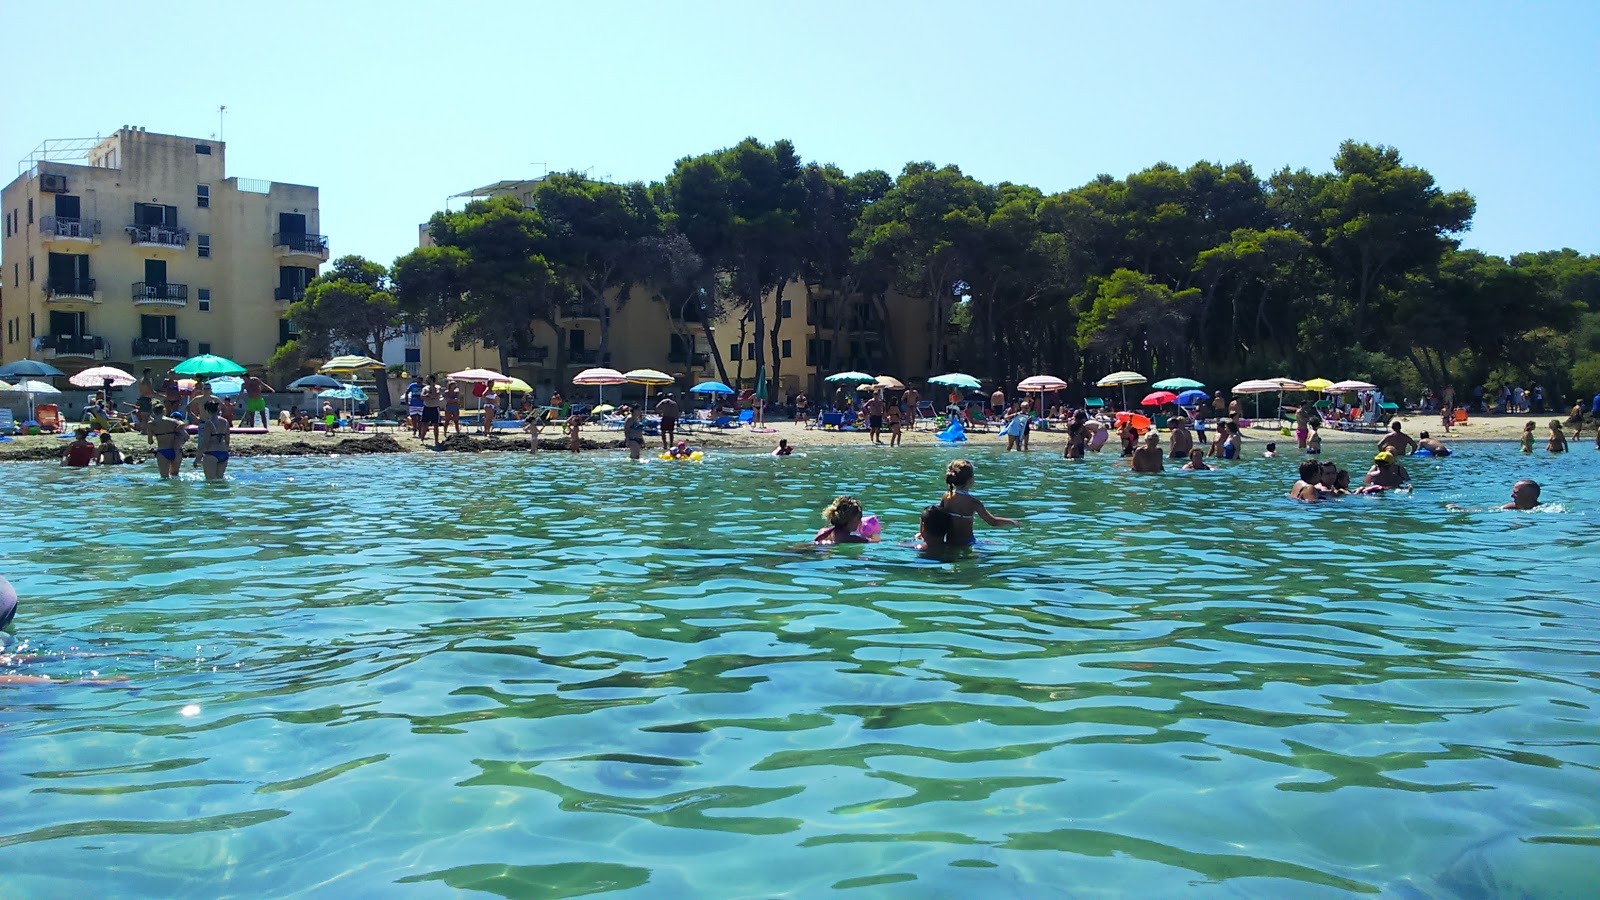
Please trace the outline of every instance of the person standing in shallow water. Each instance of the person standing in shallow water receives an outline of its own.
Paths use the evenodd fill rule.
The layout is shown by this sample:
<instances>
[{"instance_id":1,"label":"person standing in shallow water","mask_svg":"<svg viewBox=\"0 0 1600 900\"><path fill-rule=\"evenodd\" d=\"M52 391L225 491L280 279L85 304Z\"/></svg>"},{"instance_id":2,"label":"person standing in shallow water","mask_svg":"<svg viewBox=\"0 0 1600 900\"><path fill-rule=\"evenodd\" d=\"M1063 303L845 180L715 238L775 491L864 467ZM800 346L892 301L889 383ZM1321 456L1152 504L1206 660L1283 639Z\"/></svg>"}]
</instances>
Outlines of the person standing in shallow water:
<instances>
[{"instance_id":1,"label":"person standing in shallow water","mask_svg":"<svg viewBox=\"0 0 1600 900\"><path fill-rule=\"evenodd\" d=\"M979 499L972 495L971 488L975 480L975 469L972 463L966 460L955 460L948 465L946 475L947 493L939 504L951 517L950 529L946 539L949 544L971 544L975 539L973 525L974 516L982 519L991 526L1017 527L1019 523L1015 520L991 514Z\"/></svg>"},{"instance_id":2,"label":"person standing in shallow water","mask_svg":"<svg viewBox=\"0 0 1600 900\"><path fill-rule=\"evenodd\" d=\"M656 406L656 412L660 419L659 428L663 451L669 450L675 438L675 428L681 411L678 403L671 393L666 393L662 397Z\"/></svg>"}]
</instances>

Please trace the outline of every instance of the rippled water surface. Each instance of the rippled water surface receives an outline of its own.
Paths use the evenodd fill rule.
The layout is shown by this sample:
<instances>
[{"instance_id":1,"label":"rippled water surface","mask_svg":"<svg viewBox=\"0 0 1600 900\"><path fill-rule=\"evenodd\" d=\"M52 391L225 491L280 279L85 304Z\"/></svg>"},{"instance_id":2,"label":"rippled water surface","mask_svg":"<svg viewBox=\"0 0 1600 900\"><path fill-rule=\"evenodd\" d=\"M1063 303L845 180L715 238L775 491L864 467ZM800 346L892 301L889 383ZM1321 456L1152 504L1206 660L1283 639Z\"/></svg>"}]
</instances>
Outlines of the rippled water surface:
<instances>
[{"instance_id":1,"label":"rippled water surface","mask_svg":"<svg viewBox=\"0 0 1600 900\"><path fill-rule=\"evenodd\" d=\"M542 897L612 890L654 896L757 897L865 887L864 896L1166 895L1193 887L1233 896L1593 896L1600 869L1600 454L1524 458L1511 447L1470 448L1450 461L1415 461L1416 494L1300 507L1285 499L1293 460L1249 460L1216 472L1131 476L1107 456L1074 465L1044 454L1002 456L985 442L967 451L979 464L976 494L1024 528L981 531L982 547L953 559L926 559L909 547L918 508L938 498L947 452L848 449L787 459L719 454L702 464L628 463L614 454L237 461L230 484L160 484L151 472L64 472L50 465L7 465L3 573L24 597L8 661L0 673L125 682L0 686L0 894L59 897L92 882L133 896L438 895L465 889ZM887 522L885 543L820 552L802 546L834 494L853 493ZM1557 506L1538 513L1493 512L1519 475L1538 477Z\"/></svg>"}]
</instances>

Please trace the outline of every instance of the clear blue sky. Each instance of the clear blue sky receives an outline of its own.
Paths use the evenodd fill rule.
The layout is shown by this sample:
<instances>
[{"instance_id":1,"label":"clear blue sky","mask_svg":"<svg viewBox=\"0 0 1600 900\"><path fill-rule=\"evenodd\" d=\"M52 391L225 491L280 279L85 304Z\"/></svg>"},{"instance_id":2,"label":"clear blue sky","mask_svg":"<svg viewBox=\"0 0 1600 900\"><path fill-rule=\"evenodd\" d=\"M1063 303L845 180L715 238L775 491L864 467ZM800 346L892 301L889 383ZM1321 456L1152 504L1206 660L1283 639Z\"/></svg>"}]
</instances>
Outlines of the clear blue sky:
<instances>
[{"instance_id":1,"label":"clear blue sky","mask_svg":"<svg viewBox=\"0 0 1600 900\"><path fill-rule=\"evenodd\" d=\"M1344 138L1394 145L1448 189L1467 188L1478 198L1478 214L1466 244L1501 254L1566 246L1600 253L1600 2L1547 0L1535 3L1441 2L887 2L430 2L363 0L45 4L0 0L0 25L10 36L0 99L0 160L11 165L46 138L107 134L126 122L162 132L210 136L225 103L229 174L317 185L335 255L356 252L387 262L416 245L416 229L449 195L484 183L573 167L619 180L664 178L677 158L730 145L745 136L792 139L804 158L896 173L909 160L955 163L977 177L1063 191L1104 172L1120 176L1157 162L1248 161L1263 175L1285 165L1323 170Z\"/></svg>"}]
</instances>

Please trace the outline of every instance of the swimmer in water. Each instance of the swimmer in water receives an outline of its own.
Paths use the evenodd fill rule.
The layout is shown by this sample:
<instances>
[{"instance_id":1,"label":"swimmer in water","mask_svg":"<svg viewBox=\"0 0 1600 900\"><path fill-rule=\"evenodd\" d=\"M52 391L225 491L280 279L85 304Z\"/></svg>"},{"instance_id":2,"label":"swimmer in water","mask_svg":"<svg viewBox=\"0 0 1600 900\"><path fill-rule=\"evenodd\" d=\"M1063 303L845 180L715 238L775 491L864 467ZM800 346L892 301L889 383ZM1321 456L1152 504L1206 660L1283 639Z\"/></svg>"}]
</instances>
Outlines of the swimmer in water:
<instances>
[{"instance_id":1,"label":"swimmer in water","mask_svg":"<svg viewBox=\"0 0 1600 900\"><path fill-rule=\"evenodd\" d=\"M1205 452L1199 448L1192 447L1189 452L1189 456L1188 460L1181 468L1186 471L1207 471L1213 469L1205 461Z\"/></svg>"},{"instance_id":2,"label":"swimmer in water","mask_svg":"<svg viewBox=\"0 0 1600 900\"><path fill-rule=\"evenodd\" d=\"M120 465L125 461L122 451L114 442L112 434L108 431L103 431L100 436L100 444L96 456L96 463L101 466L112 465Z\"/></svg>"},{"instance_id":3,"label":"swimmer in water","mask_svg":"<svg viewBox=\"0 0 1600 900\"><path fill-rule=\"evenodd\" d=\"M780 439L776 448L771 453L772 456L779 457L787 456L793 454L793 448L786 439Z\"/></svg>"},{"instance_id":4,"label":"swimmer in water","mask_svg":"<svg viewBox=\"0 0 1600 900\"><path fill-rule=\"evenodd\" d=\"M1364 487L1375 487L1387 489L1396 489L1408 485L1410 481L1409 474L1404 467L1397 463L1394 453L1386 449L1375 455L1373 465L1364 478Z\"/></svg>"},{"instance_id":5,"label":"swimmer in water","mask_svg":"<svg viewBox=\"0 0 1600 900\"><path fill-rule=\"evenodd\" d=\"M65 448L59 464L66 467L87 468L93 460L95 453L94 445L88 440L88 428L82 427L76 430L74 440Z\"/></svg>"},{"instance_id":6,"label":"swimmer in water","mask_svg":"<svg viewBox=\"0 0 1600 900\"><path fill-rule=\"evenodd\" d=\"M1263 458L1275 458L1278 456L1275 442L1267 442L1264 449Z\"/></svg>"},{"instance_id":7,"label":"swimmer in water","mask_svg":"<svg viewBox=\"0 0 1600 900\"><path fill-rule=\"evenodd\" d=\"M946 542L960 544L971 544L975 539L973 529L974 516L981 518L992 527L1014 527L1020 525L1017 521L991 514L980 500L971 494L970 490L975 480L975 470L973 464L966 460L956 460L949 464L946 475L947 493L938 505L951 515L951 525Z\"/></svg>"},{"instance_id":8,"label":"swimmer in water","mask_svg":"<svg viewBox=\"0 0 1600 900\"><path fill-rule=\"evenodd\" d=\"M1417 452L1425 450L1430 454L1436 457L1448 457L1451 453L1450 449L1441 441L1431 438L1429 432L1423 430L1419 435L1417 443Z\"/></svg>"},{"instance_id":9,"label":"swimmer in water","mask_svg":"<svg viewBox=\"0 0 1600 900\"><path fill-rule=\"evenodd\" d=\"M1559 453L1564 453L1568 451L1568 443L1559 421L1551 418L1548 425L1550 434L1547 444L1547 451L1552 454Z\"/></svg>"},{"instance_id":10,"label":"swimmer in water","mask_svg":"<svg viewBox=\"0 0 1600 900\"><path fill-rule=\"evenodd\" d=\"M1514 484L1511 491L1511 502L1504 505L1500 509L1524 511L1535 509L1540 505L1540 486L1537 482L1530 479L1521 479Z\"/></svg>"},{"instance_id":11,"label":"swimmer in water","mask_svg":"<svg viewBox=\"0 0 1600 900\"><path fill-rule=\"evenodd\" d=\"M542 427L542 416L536 412L530 414L523 422L522 429L530 434L529 454L538 452Z\"/></svg>"},{"instance_id":12,"label":"swimmer in water","mask_svg":"<svg viewBox=\"0 0 1600 900\"><path fill-rule=\"evenodd\" d=\"M1316 489L1320 473L1320 464L1315 460L1305 460L1300 463L1298 472L1299 476L1289 494L1289 498L1305 502L1316 502L1322 498Z\"/></svg>"},{"instance_id":13,"label":"swimmer in water","mask_svg":"<svg viewBox=\"0 0 1600 900\"><path fill-rule=\"evenodd\" d=\"M1536 423L1531 420L1525 423L1521 436L1520 447L1521 452L1527 454L1531 454L1533 450L1534 440L1534 434L1536 427Z\"/></svg>"},{"instance_id":14,"label":"swimmer in water","mask_svg":"<svg viewBox=\"0 0 1600 900\"><path fill-rule=\"evenodd\" d=\"M920 549L934 549L950 545L950 532L952 524L952 515L937 503L924 508L921 514L918 540Z\"/></svg>"},{"instance_id":15,"label":"swimmer in water","mask_svg":"<svg viewBox=\"0 0 1600 900\"><path fill-rule=\"evenodd\" d=\"M867 543L869 539L858 533L862 524L863 514L861 505L854 497L840 496L824 510L823 517L829 524L817 532L812 541L817 544Z\"/></svg>"}]
</instances>

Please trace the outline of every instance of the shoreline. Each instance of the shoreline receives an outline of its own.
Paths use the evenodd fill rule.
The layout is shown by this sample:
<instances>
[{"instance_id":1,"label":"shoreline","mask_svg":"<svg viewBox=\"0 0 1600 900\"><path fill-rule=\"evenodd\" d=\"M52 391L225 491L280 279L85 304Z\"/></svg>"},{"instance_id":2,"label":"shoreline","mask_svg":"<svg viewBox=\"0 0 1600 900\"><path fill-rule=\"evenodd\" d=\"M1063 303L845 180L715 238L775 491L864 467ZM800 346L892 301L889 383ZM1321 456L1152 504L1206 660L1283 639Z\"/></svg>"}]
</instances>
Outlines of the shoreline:
<instances>
[{"instance_id":1,"label":"shoreline","mask_svg":"<svg viewBox=\"0 0 1600 900\"><path fill-rule=\"evenodd\" d=\"M242 434L233 436L232 453L235 458L436 453L527 452L528 438L518 432L490 437L464 432L450 435L438 446L401 432L345 432L335 435L274 430L264 435ZM869 446L868 432L808 429L801 423L787 420L769 424L764 432L751 429L679 431L693 447L716 450L771 450L782 437L796 448ZM1448 435L1440 434L1438 424L1430 419L1401 419L1404 431L1415 439L1424 430L1450 444L1517 443L1528 416L1488 416L1454 427ZM57 462L67 441L55 435L18 436L0 445L0 462ZM996 431L970 432L965 444L946 444L936 440L930 428L904 431L902 446L981 447L987 442L1004 446ZM1240 429L1248 446L1277 441L1280 455L1296 455L1293 436L1284 436L1277 425L1259 424ZM584 452L620 452L625 449L619 432L586 427L582 437ZM1366 444L1372 447L1385 432L1350 432L1323 428L1320 433L1325 447ZM1067 440L1064 428L1032 431L1029 452L1061 452ZM549 426L540 442L540 452L567 453L567 441L556 426ZM118 443L125 452L148 455L139 434L118 435ZM1535 419L1535 449L1542 450L1547 439L1549 415ZM646 454L659 452L659 438L647 438ZM1571 441L1569 426L1562 428L1576 449L1581 441ZM1593 433L1585 421L1585 439Z\"/></svg>"}]
</instances>

